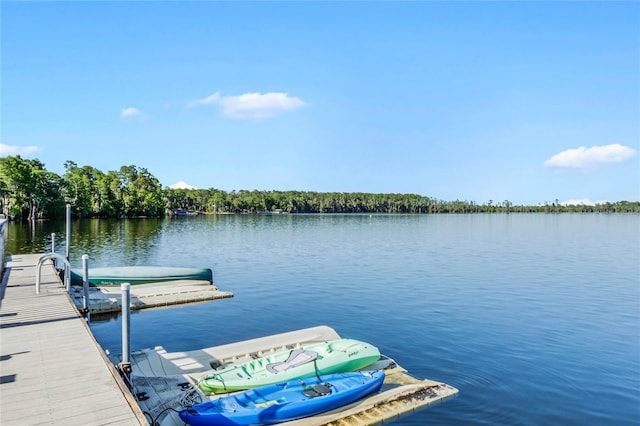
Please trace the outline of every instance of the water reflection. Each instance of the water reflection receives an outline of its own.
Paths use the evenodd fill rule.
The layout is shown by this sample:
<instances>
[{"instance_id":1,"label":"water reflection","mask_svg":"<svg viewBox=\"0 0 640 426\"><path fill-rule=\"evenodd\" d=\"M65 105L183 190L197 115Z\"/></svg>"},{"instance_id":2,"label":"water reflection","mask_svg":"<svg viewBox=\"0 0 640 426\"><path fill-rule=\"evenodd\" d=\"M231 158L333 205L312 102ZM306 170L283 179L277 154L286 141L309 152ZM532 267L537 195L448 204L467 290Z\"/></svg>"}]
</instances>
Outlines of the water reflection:
<instances>
[{"instance_id":1,"label":"water reflection","mask_svg":"<svg viewBox=\"0 0 640 426\"><path fill-rule=\"evenodd\" d=\"M432 216L346 215L207 216L157 220L79 221L72 226L72 264L79 265L81 254L88 253L94 265L156 265L212 267L216 286L234 293L236 297L207 303L134 313L132 317L132 348L163 346L169 350L188 350L324 324L334 327L341 335L372 342L416 376L443 381L461 389L456 399L400 420L396 424L636 424L640 414L640 335L639 215L602 215L597 214L515 215L436 215ZM9 226L8 253L45 251L49 233L64 231L64 224L42 223ZM102 346L117 353L120 343L120 326L118 317L94 322L91 327Z\"/></svg>"}]
</instances>

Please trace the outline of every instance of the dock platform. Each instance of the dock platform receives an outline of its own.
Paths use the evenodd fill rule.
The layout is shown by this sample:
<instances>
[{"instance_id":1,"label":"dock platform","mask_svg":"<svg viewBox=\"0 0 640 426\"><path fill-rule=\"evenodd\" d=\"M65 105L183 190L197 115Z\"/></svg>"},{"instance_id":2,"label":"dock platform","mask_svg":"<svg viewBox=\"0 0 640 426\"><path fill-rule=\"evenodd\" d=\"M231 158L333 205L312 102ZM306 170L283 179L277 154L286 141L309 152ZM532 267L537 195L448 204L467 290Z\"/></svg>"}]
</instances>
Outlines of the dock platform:
<instances>
[{"instance_id":1,"label":"dock platform","mask_svg":"<svg viewBox=\"0 0 640 426\"><path fill-rule=\"evenodd\" d=\"M189 280L178 280L153 283L131 285L130 290L131 295L129 307L133 310L162 307L180 304L203 302L220 299L233 297L233 292L221 291L214 285L207 281ZM89 288L89 311L93 314L109 314L121 312L121 286L99 286ZM78 308L83 307L83 288L79 286L71 286L70 296Z\"/></svg>"},{"instance_id":2,"label":"dock platform","mask_svg":"<svg viewBox=\"0 0 640 426\"><path fill-rule=\"evenodd\" d=\"M220 395L206 395L197 387L197 379L213 371L212 364L228 367L246 362L278 351L295 349L308 344L339 339L338 332L327 326L320 326L214 347L185 352L168 352L161 347L133 352L130 357L132 372L129 379L133 394L138 398L141 409L155 422L162 426L181 426L185 424L176 413L186 407L220 397ZM348 426L360 426L377 424L404 416L416 411L441 402L457 394L459 390L444 383L414 378L393 360L383 355L380 360L366 369L381 369L385 371L385 381L380 392L344 407L315 416L284 423L293 426ZM111 361L116 365L121 361L119 356L114 356Z\"/></svg>"},{"instance_id":3,"label":"dock platform","mask_svg":"<svg viewBox=\"0 0 640 426\"><path fill-rule=\"evenodd\" d=\"M51 263L46 263L41 270L40 295L35 292L36 266L41 254L10 256L7 261L0 294L0 422L3 426L22 425L144 425L148 423L136 402L94 338L85 320L78 312L62 285L55 269Z\"/></svg>"},{"instance_id":4,"label":"dock platform","mask_svg":"<svg viewBox=\"0 0 640 426\"><path fill-rule=\"evenodd\" d=\"M125 376L117 367L121 362L118 355L107 356L94 338L86 321L80 313L73 295L67 293L52 262L47 260L41 269L40 294L36 294L36 266L42 254L9 256L0 288L0 420L1 426L26 425L137 425L184 426L177 413L181 408L218 397L202 393L196 383L198 378L212 371L212 365L236 365L277 351L294 349L307 344L339 339L338 333L330 327L320 326L219 346L184 352L168 352L161 347L133 352L130 357L131 373ZM315 416L285 423L292 426L360 426L376 424L402 417L455 396L459 390L444 383L414 377L390 358L384 356L369 369L384 369L386 378L380 392L341 408ZM161 296L164 287L166 304L179 299L181 290L186 290L191 284L140 287L137 297L142 300L144 291ZM118 296L99 291L106 304Z\"/></svg>"}]
</instances>

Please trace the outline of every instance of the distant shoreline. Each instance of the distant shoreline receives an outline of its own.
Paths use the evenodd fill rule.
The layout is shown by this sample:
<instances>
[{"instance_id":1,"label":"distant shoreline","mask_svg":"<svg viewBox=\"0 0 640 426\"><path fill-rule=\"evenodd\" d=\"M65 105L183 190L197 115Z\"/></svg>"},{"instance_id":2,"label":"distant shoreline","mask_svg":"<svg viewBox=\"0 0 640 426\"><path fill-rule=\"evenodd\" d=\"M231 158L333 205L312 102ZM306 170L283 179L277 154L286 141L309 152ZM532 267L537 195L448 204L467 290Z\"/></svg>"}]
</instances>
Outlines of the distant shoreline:
<instances>
[{"instance_id":1,"label":"distant shoreline","mask_svg":"<svg viewBox=\"0 0 640 426\"><path fill-rule=\"evenodd\" d=\"M194 214L281 214L289 213L338 214L354 213L367 214L516 213L640 213L640 202L622 201L591 205L563 205L558 199L533 206L517 205L508 200L489 200L481 204L465 200L446 201L418 194L341 192L235 190L230 192L217 189L188 189L164 187L147 169L131 165L105 173L90 166L78 167L72 160L65 163L66 171L63 176L47 171L41 161L23 159L19 156L0 157L0 214L11 220L57 219L66 215L65 205L70 205L72 218L121 218L179 216Z\"/></svg>"}]
</instances>

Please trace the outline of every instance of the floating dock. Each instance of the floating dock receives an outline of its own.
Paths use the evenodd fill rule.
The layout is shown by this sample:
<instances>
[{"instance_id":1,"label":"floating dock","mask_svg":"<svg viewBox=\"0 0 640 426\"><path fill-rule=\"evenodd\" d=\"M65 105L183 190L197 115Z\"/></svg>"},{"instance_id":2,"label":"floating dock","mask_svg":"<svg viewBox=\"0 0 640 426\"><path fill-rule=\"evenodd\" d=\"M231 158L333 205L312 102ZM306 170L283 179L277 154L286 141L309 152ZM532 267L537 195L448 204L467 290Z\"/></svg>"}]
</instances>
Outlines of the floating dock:
<instances>
[{"instance_id":1,"label":"floating dock","mask_svg":"<svg viewBox=\"0 0 640 426\"><path fill-rule=\"evenodd\" d=\"M128 378L132 393L137 398L141 409L150 420L162 426L181 426L185 424L176 413L185 407L220 397L220 395L206 395L197 387L197 379L212 371L212 365L230 366L243 363L278 351L295 349L307 344L339 339L338 333L330 327L320 326L226 345L185 352L168 352L161 347L133 352L130 358L132 371ZM359 426L370 425L397 418L438 403L457 394L458 390L446 384L429 380L421 380L414 377L390 358L383 356L380 360L366 369L383 369L386 374L382 390L378 393L339 409L312 417L289 422L283 424L301 426L340 425ZM118 355L111 358L114 364L121 363Z\"/></svg>"},{"instance_id":2,"label":"floating dock","mask_svg":"<svg viewBox=\"0 0 640 426\"><path fill-rule=\"evenodd\" d=\"M233 297L233 293L220 290L208 281L188 280L179 280L145 284L137 284L130 287L131 296L130 309L135 310L162 307L181 304L202 302ZM108 314L121 312L121 286L99 286L97 287L89 287L89 311L93 314ZM79 286L71 286L70 296L77 307L82 309L84 301L83 287Z\"/></svg>"},{"instance_id":3,"label":"floating dock","mask_svg":"<svg viewBox=\"0 0 640 426\"><path fill-rule=\"evenodd\" d=\"M36 294L36 267L43 254L9 256L0 289L0 327L2 334L0 350L0 425L46 424L53 425L137 425L184 426L176 412L182 408L217 397L203 394L196 385L197 378L212 371L212 364L235 365L278 351L294 349L307 344L339 339L338 333L330 327L322 326L187 352L168 352L161 347L133 352L129 358L131 369L129 374L122 373L120 357L105 354L93 336L87 322L79 312L77 296L67 293L52 262L46 262L40 272L40 294ZM455 396L458 390L444 383L415 378L390 358L385 356L368 368L384 369L386 375L382 390L378 393L336 410L312 417L285 423L294 426L355 426L376 424L402 417ZM146 286L142 285L131 286L133 301L142 302L139 308L187 303L184 293L197 293L189 283L173 283ZM118 287L93 289L94 300L100 298L115 311L121 309ZM216 288L207 282L208 288Z\"/></svg>"},{"instance_id":4,"label":"floating dock","mask_svg":"<svg viewBox=\"0 0 640 426\"><path fill-rule=\"evenodd\" d=\"M93 336L86 322L69 298L54 267L50 264L41 270L40 294L36 294L36 265L41 255L11 255L6 264L6 270L2 278L0 312L0 422L2 426L43 424L67 426L76 425L118 425L127 426L148 424L135 399L129 392L116 369L108 360Z\"/></svg>"}]
</instances>

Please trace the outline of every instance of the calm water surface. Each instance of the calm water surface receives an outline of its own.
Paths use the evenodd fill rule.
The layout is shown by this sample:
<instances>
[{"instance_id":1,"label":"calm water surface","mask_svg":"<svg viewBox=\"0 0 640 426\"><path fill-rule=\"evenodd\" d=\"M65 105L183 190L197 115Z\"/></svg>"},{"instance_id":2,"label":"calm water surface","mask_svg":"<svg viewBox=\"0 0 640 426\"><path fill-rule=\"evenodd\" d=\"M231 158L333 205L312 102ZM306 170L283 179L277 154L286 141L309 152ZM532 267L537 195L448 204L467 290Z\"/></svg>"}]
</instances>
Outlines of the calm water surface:
<instances>
[{"instance_id":1,"label":"calm water surface","mask_svg":"<svg viewBox=\"0 0 640 426\"><path fill-rule=\"evenodd\" d=\"M640 425L640 215L567 214L506 215L337 215L205 216L158 220L85 220L72 223L72 267L80 268L82 254L90 254L90 266L157 265L211 267L217 287L234 293L234 298L194 305L138 312L131 317L133 350L161 345L170 351L188 350L324 324L331 326L343 336L369 341L416 376L445 382L461 390L458 397L393 422L398 425L520 424L525 425ZM43 222L31 226L11 223L8 228L7 254L47 251L49 233L57 232L59 253L63 253L65 223ZM91 327L103 348L120 353L120 319L93 321Z\"/></svg>"}]
</instances>

